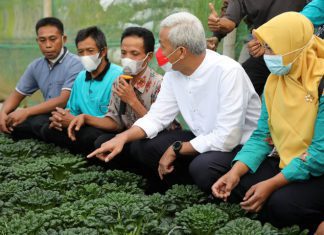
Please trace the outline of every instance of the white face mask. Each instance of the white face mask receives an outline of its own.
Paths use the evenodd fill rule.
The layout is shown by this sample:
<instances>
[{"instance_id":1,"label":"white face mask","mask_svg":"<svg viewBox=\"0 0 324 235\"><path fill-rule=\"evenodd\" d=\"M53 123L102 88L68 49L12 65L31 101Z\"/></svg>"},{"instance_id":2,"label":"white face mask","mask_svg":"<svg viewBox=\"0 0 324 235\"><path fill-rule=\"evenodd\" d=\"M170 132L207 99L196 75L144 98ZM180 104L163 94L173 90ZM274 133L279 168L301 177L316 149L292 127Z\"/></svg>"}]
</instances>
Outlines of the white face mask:
<instances>
[{"instance_id":1,"label":"white face mask","mask_svg":"<svg viewBox=\"0 0 324 235\"><path fill-rule=\"evenodd\" d=\"M145 58L142 60L138 61L128 58L122 58L121 60L121 64L123 68L124 72L125 73L131 75L136 75L143 71L144 70L146 66L143 67L144 62L148 56L150 54L147 54Z\"/></svg>"},{"instance_id":2,"label":"white face mask","mask_svg":"<svg viewBox=\"0 0 324 235\"><path fill-rule=\"evenodd\" d=\"M102 60L102 56L100 59L99 56L99 52L94 55L86 56L81 56L79 57L81 62L85 69L89 72L95 71L98 67Z\"/></svg>"}]
</instances>

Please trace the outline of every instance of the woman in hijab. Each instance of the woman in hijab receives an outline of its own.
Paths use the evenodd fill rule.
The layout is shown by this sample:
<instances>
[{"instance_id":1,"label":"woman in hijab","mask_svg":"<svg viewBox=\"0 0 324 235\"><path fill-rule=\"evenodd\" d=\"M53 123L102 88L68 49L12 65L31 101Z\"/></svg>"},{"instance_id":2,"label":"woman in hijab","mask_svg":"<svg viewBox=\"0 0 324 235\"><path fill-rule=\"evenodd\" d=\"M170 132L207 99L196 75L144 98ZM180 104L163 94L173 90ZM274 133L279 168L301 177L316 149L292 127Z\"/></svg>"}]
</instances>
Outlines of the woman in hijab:
<instances>
[{"instance_id":1,"label":"woman in hijab","mask_svg":"<svg viewBox=\"0 0 324 235\"><path fill-rule=\"evenodd\" d=\"M324 74L324 41L314 35L314 29L312 23L303 15L293 12L286 12L272 19L254 31L254 35L265 48L264 60L271 73L266 83L262 99L262 108L258 126L248 141L234 159L232 168L229 172L217 180L212 187L213 195L220 199L239 202L242 208L250 212L259 212L260 220L269 222L278 227L289 226L297 224L314 232L319 225L324 219L324 96L323 89L319 92L319 86Z\"/></svg>"}]
</instances>

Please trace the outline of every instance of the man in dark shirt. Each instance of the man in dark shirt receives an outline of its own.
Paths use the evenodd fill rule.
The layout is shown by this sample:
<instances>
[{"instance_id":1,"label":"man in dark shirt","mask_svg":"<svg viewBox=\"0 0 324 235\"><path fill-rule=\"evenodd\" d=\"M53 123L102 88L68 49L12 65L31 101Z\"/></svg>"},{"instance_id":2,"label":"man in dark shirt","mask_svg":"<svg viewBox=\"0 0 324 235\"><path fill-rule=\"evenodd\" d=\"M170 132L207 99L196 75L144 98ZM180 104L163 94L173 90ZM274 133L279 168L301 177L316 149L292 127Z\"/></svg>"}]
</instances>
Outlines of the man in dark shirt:
<instances>
[{"instance_id":1,"label":"man in dark shirt","mask_svg":"<svg viewBox=\"0 0 324 235\"><path fill-rule=\"evenodd\" d=\"M238 26L241 20L244 19L248 25L249 29L252 30L257 28L275 16L288 11L301 11L308 1L306 0L235 0L229 0L225 14L221 17L218 16L212 4L209 4L211 12L208 18L208 27L220 41L225 36ZM270 72L268 70L262 57L255 58L251 57L246 61L242 65L252 82L256 91L260 95L262 94L264 85Z\"/></svg>"}]
</instances>

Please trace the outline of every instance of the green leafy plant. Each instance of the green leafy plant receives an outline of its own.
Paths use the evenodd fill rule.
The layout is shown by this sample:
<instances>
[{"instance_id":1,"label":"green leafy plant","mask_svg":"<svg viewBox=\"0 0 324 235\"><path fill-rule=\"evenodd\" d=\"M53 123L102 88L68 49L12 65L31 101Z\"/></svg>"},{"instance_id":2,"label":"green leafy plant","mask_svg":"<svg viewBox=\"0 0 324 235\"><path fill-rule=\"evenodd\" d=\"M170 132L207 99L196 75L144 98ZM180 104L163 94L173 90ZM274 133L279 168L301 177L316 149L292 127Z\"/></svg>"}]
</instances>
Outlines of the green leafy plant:
<instances>
[{"instance_id":1,"label":"green leafy plant","mask_svg":"<svg viewBox=\"0 0 324 235\"><path fill-rule=\"evenodd\" d=\"M229 217L225 212L217 208L216 204L207 204L203 205L195 205L184 210L176 213L176 224L182 227L184 233L189 234L197 235L204 234L209 235L213 234L218 229L224 226L227 221L228 221Z\"/></svg>"},{"instance_id":2,"label":"green leafy plant","mask_svg":"<svg viewBox=\"0 0 324 235\"><path fill-rule=\"evenodd\" d=\"M206 194L199 190L197 186L193 185L173 185L171 189L167 190L165 194L165 203L174 208L174 212L176 211L180 211L194 204L200 204L206 202L207 198Z\"/></svg>"},{"instance_id":3,"label":"green leafy plant","mask_svg":"<svg viewBox=\"0 0 324 235\"><path fill-rule=\"evenodd\" d=\"M238 218L236 219L231 221L226 224L226 225L215 232L215 235L233 235L231 234L240 235L252 235L250 234L257 235L261 235L263 234L262 227L261 223L259 221L248 219L250 218Z\"/></svg>"},{"instance_id":4,"label":"green leafy plant","mask_svg":"<svg viewBox=\"0 0 324 235\"><path fill-rule=\"evenodd\" d=\"M81 234L138 235L167 234L171 235L190 234L276 234L288 235L307 234L307 230L301 232L298 226L294 226L282 229L278 229L269 224L262 226L259 221L246 218L247 214L237 205L225 203L208 203L208 196L193 185L175 185L164 194L145 195L146 181L142 177L132 173L115 170L106 170L101 166L90 165L83 157L73 155L57 147L33 140L26 140L15 142L0 133L0 235L22 234L27 235L50 235Z\"/></svg>"}]
</instances>

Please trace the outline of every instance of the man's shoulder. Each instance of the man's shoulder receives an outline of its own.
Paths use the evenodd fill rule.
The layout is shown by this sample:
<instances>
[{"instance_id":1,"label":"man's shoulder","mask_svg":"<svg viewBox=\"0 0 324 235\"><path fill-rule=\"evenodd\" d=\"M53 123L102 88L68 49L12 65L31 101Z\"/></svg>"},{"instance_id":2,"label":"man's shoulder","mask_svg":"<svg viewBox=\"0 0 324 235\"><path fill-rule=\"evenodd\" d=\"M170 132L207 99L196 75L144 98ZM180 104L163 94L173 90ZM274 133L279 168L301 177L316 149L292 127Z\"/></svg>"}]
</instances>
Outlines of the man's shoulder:
<instances>
[{"instance_id":1,"label":"man's shoulder","mask_svg":"<svg viewBox=\"0 0 324 235\"><path fill-rule=\"evenodd\" d=\"M226 71L232 70L235 69L243 69L241 65L238 62L231 58L227 56L218 54L219 53L209 50L207 50L206 57L206 65L216 69L220 69Z\"/></svg>"},{"instance_id":2,"label":"man's shoulder","mask_svg":"<svg viewBox=\"0 0 324 235\"><path fill-rule=\"evenodd\" d=\"M77 75L75 80L74 81L74 85L75 87L77 83L78 84L85 82L86 72L86 70L84 70L80 71Z\"/></svg>"},{"instance_id":3,"label":"man's shoulder","mask_svg":"<svg viewBox=\"0 0 324 235\"><path fill-rule=\"evenodd\" d=\"M68 51L66 55L62 61L62 65L63 64L67 66L70 66L76 64L80 65L81 67L82 65L78 56Z\"/></svg>"},{"instance_id":4,"label":"man's shoulder","mask_svg":"<svg viewBox=\"0 0 324 235\"><path fill-rule=\"evenodd\" d=\"M29 64L29 66L27 67L34 68L35 68L40 65L44 65L45 62L47 65L47 62L45 58L44 57L40 57L35 59Z\"/></svg>"},{"instance_id":5,"label":"man's shoulder","mask_svg":"<svg viewBox=\"0 0 324 235\"><path fill-rule=\"evenodd\" d=\"M160 74L150 67L149 66L150 74L150 79L153 80L157 81L162 82L163 78L163 75Z\"/></svg>"}]
</instances>

